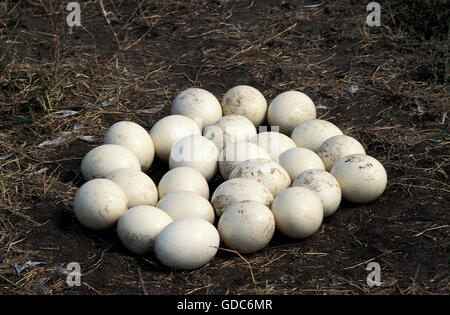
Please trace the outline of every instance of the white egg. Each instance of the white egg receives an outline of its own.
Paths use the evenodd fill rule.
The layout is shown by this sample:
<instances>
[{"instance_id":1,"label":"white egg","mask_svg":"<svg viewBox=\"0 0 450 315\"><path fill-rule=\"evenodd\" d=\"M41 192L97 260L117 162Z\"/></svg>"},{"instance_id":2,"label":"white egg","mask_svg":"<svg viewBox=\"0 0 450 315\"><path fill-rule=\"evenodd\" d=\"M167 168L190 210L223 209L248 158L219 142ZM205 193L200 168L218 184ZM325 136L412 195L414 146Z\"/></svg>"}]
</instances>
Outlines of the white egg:
<instances>
[{"instance_id":1,"label":"white egg","mask_svg":"<svg viewBox=\"0 0 450 315\"><path fill-rule=\"evenodd\" d=\"M208 221L213 224L215 219L215 213L213 208L209 201L196 193L189 191L180 191L178 192L170 193L166 195L157 203L156 207L163 210L174 220L189 216L198 217Z\"/></svg>"},{"instance_id":2,"label":"white egg","mask_svg":"<svg viewBox=\"0 0 450 315\"><path fill-rule=\"evenodd\" d=\"M335 177L328 172L323 170L316 169L312 169L304 172L299 175L293 182L293 186L297 186L306 188L311 190L317 193L322 202L323 209L324 213L324 217L330 216L332 214L337 210L339 206L341 201L342 195L341 189L338 182Z\"/></svg>"},{"instance_id":3,"label":"white egg","mask_svg":"<svg viewBox=\"0 0 450 315\"><path fill-rule=\"evenodd\" d=\"M219 185L214 192L211 198L211 203L218 217L220 217L227 208L236 202L248 200L259 202L269 207L272 204L273 196L268 188L254 179L244 178L235 178L226 181Z\"/></svg>"},{"instance_id":4,"label":"white egg","mask_svg":"<svg viewBox=\"0 0 450 315\"><path fill-rule=\"evenodd\" d=\"M273 236L275 229L275 222L274 217L270 209L263 204L253 201L242 201L234 204L227 208L218 223L218 229L220 237L226 247L237 251L244 254L254 253L264 248L269 243Z\"/></svg>"},{"instance_id":5,"label":"white egg","mask_svg":"<svg viewBox=\"0 0 450 315\"><path fill-rule=\"evenodd\" d=\"M125 193L121 187L113 181L106 179L93 179L83 184L75 194L73 207L75 216L82 225L90 229L97 230L101 230L109 228L115 225L118 220L127 210L127 205L128 201Z\"/></svg>"},{"instance_id":6,"label":"white egg","mask_svg":"<svg viewBox=\"0 0 450 315\"><path fill-rule=\"evenodd\" d=\"M272 160L264 159L251 159L240 163L234 167L230 175L230 179L240 177L254 179L266 186L271 192L273 196L277 196L282 191L291 185L291 180L289 174L277 163Z\"/></svg>"},{"instance_id":7,"label":"white egg","mask_svg":"<svg viewBox=\"0 0 450 315\"><path fill-rule=\"evenodd\" d=\"M290 149L298 147L297 146L294 141L289 137L281 133L275 132L261 132L255 136L250 139L250 142L256 143L267 151L273 161L279 162L279 156L283 153Z\"/></svg>"},{"instance_id":8,"label":"white egg","mask_svg":"<svg viewBox=\"0 0 450 315\"><path fill-rule=\"evenodd\" d=\"M280 232L289 237L298 239L302 239L310 236L318 230L323 220L323 208L322 203L317 193L302 187L291 187L280 193L274 200L271 208L275 218L276 226Z\"/></svg>"},{"instance_id":9,"label":"white egg","mask_svg":"<svg viewBox=\"0 0 450 315\"><path fill-rule=\"evenodd\" d=\"M205 220L194 217L186 217L174 221L163 229L156 238L154 252L159 261L164 265L171 268L185 270L192 270L203 266L212 260L216 254L219 246L220 240L219 234L217 230L212 224Z\"/></svg>"},{"instance_id":10,"label":"white egg","mask_svg":"<svg viewBox=\"0 0 450 315\"><path fill-rule=\"evenodd\" d=\"M314 152L308 149L304 148L294 148L288 150L281 154L279 160L279 164L287 171L290 176L291 180L293 181L303 172L310 169L318 169L325 170L324 164L318 155Z\"/></svg>"},{"instance_id":11,"label":"white egg","mask_svg":"<svg viewBox=\"0 0 450 315\"><path fill-rule=\"evenodd\" d=\"M251 159L261 158L270 160L269 154L261 147L254 143L250 142L237 142L229 145L225 147L222 151L219 156L219 169L220 173L224 179L229 179L231 172L235 166L241 162Z\"/></svg>"},{"instance_id":12,"label":"white egg","mask_svg":"<svg viewBox=\"0 0 450 315\"><path fill-rule=\"evenodd\" d=\"M218 163L219 151L213 142L205 137L197 135L185 137L176 142L172 148L169 159L169 165L170 169L178 167L190 167L196 169L204 176L207 181L210 181L216 174L218 170Z\"/></svg>"},{"instance_id":13,"label":"white egg","mask_svg":"<svg viewBox=\"0 0 450 315\"><path fill-rule=\"evenodd\" d=\"M317 153L321 158L324 164L327 171L331 169L338 160L348 155L355 154L366 154L364 147L355 139L349 136L345 135L338 135L330 138L323 142L319 149Z\"/></svg>"},{"instance_id":14,"label":"white egg","mask_svg":"<svg viewBox=\"0 0 450 315\"><path fill-rule=\"evenodd\" d=\"M256 126L261 125L265 119L268 106L263 94L253 87L245 85L238 85L227 91L224 95L221 103L224 115L238 114L247 117Z\"/></svg>"},{"instance_id":15,"label":"white egg","mask_svg":"<svg viewBox=\"0 0 450 315\"><path fill-rule=\"evenodd\" d=\"M344 198L355 203L368 203L377 199L385 190L387 183L387 174L382 164L377 160L371 156L359 154L354 154L342 158L334 165L330 172L336 178L340 185L342 192Z\"/></svg>"},{"instance_id":16,"label":"white egg","mask_svg":"<svg viewBox=\"0 0 450 315\"><path fill-rule=\"evenodd\" d=\"M158 185L159 199L163 198L167 194L180 191L189 191L194 192L207 199L209 199L209 188L208 183L201 173L193 168L187 167L178 167L172 169L165 174L161 179Z\"/></svg>"},{"instance_id":17,"label":"white egg","mask_svg":"<svg viewBox=\"0 0 450 315\"><path fill-rule=\"evenodd\" d=\"M297 91L286 91L275 97L269 106L267 114L268 122L270 126L279 128L279 132L290 136L292 132L297 125L306 120L315 119L316 117L316 109L312 100L304 93Z\"/></svg>"},{"instance_id":18,"label":"white egg","mask_svg":"<svg viewBox=\"0 0 450 315\"><path fill-rule=\"evenodd\" d=\"M330 138L334 136L343 134L341 130L336 126L332 123L328 121L319 119L305 121L296 126L291 135L291 137L297 145L297 146L309 149L315 152L317 152L323 142Z\"/></svg>"},{"instance_id":19,"label":"white egg","mask_svg":"<svg viewBox=\"0 0 450 315\"><path fill-rule=\"evenodd\" d=\"M113 181L121 187L127 196L128 202L128 208L144 205L154 206L158 201L158 191L156 186L152 179L149 176L142 172L134 169L118 169L108 174L105 178Z\"/></svg>"},{"instance_id":20,"label":"white egg","mask_svg":"<svg viewBox=\"0 0 450 315\"><path fill-rule=\"evenodd\" d=\"M154 159L155 153L153 141L150 135L143 127L136 123L128 121L121 121L112 125L106 132L103 142L105 144L115 144L120 145L128 149L136 156L140 163L142 170L147 170L152 164Z\"/></svg>"},{"instance_id":21,"label":"white egg","mask_svg":"<svg viewBox=\"0 0 450 315\"><path fill-rule=\"evenodd\" d=\"M201 135L201 131L196 123L191 118L180 115L171 115L163 118L154 124L150 131L150 134L153 140L155 149L156 156L160 159L166 161L168 160L172 146L179 140L190 135Z\"/></svg>"},{"instance_id":22,"label":"white egg","mask_svg":"<svg viewBox=\"0 0 450 315\"><path fill-rule=\"evenodd\" d=\"M251 121L247 118L241 115L228 115L222 117L214 124L204 129L203 135L209 139L214 142L219 151L224 147L236 142L247 141L251 138L257 134L256 128Z\"/></svg>"},{"instance_id":23,"label":"white egg","mask_svg":"<svg viewBox=\"0 0 450 315\"><path fill-rule=\"evenodd\" d=\"M141 164L135 155L128 149L122 146L114 144L105 144L94 148L87 153L82 160L81 165L81 173L86 180L90 180L96 178L103 178L108 174L115 170L123 168L131 168L141 171Z\"/></svg>"},{"instance_id":24,"label":"white egg","mask_svg":"<svg viewBox=\"0 0 450 315\"><path fill-rule=\"evenodd\" d=\"M216 97L210 92L200 88L188 88L177 95L174 100L171 106L171 115L183 115L188 117L195 121L200 128L203 129L213 124L222 117L222 109L220 104Z\"/></svg>"},{"instance_id":25,"label":"white egg","mask_svg":"<svg viewBox=\"0 0 450 315\"><path fill-rule=\"evenodd\" d=\"M126 248L137 255L146 255L153 252L154 244L157 235L169 224L173 221L171 217L163 211L152 206L143 205L131 208L122 215L117 224L117 231L119 239Z\"/></svg>"}]
</instances>

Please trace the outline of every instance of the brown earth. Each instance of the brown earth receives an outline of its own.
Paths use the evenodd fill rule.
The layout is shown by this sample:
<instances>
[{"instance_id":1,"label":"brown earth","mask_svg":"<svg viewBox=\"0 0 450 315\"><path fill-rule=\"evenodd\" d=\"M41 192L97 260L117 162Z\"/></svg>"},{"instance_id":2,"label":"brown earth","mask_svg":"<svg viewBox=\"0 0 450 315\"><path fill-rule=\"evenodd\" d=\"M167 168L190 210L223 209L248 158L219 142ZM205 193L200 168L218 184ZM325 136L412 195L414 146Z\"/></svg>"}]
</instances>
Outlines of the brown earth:
<instances>
[{"instance_id":1,"label":"brown earth","mask_svg":"<svg viewBox=\"0 0 450 315\"><path fill-rule=\"evenodd\" d=\"M330 1L316 8L304 8L310 1L82 1L81 27L67 27L65 1L24 1L2 1L0 14L0 294L410 294L449 294L449 213L450 207L448 89L448 14L442 1L387 1L382 4L381 27L369 27L365 24L367 1ZM107 128L113 123L125 119L135 121L148 129L159 119L168 114L171 102L177 93L190 86L206 88L220 99L228 89L239 84L246 84L258 88L270 102L280 92L292 89L303 91L328 109L318 109L318 116L336 124L347 134L361 140L368 153L385 165L389 180L385 193L372 204L356 205L344 202L334 215L326 219L318 232L304 241L290 240L277 233L267 248L258 253L242 257L221 249L214 260L196 271L172 271L160 265L154 257L136 257L123 248L113 231L93 232L81 227L72 213L73 195L84 181L80 175L80 162L85 153L100 143ZM83 276L81 287L68 287L58 268L74 261L80 263ZM380 263L382 286L370 288L366 282L367 264L371 261ZM157 183L168 166L157 160L148 173ZM12 263L22 264L30 260L46 263L26 269L19 275L13 270ZM39 143L61 137L65 140L62 144L38 148ZM353 82L360 87L352 96L345 89ZM80 111L74 115L56 119L64 110ZM82 141L80 136L94 136L94 142ZM211 192L222 180L217 177L211 185Z\"/></svg>"}]
</instances>

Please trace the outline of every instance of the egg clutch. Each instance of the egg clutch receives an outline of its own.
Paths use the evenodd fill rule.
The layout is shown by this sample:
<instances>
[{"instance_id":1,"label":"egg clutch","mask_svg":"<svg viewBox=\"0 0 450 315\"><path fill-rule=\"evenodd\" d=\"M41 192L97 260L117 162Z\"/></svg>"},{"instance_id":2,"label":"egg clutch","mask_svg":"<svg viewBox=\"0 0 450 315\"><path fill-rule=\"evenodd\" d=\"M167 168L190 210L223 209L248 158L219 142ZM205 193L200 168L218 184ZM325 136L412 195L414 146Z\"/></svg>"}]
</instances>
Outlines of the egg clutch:
<instances>
[{"instance_id":1,"label":"egg clutch","mask_svg":"<svg viewBox=\"0 0 450 315\"><path fill-rule=\"evenodd\" d=\"M367 154L362 144L354 138L346 135L333 123L317 118L315 105L309 96L299 91L286 91L275 97L269 105L261 92L250 86L238 85L225 92L221 102L211 93L201 88L188 88L177 95L171 105L171 114L157 121L148 131L133 121L120 121L110 126L103 139L103 144L90 150L81 161L81 173L86 181L75 194L73 206L75 216L82 225L93 230L116 229L118 237L126 249L137 255L154 254L161 263L170 268L190 270L202 267L213 259L220 246L245 254L256 253L269 244L276 230L290 238L303 239L313 235L320 227L324 217L334 214L339 207L343 198L351 202L361 204L375 201L384 191L387 184L387 175L382 163ZM147 172L156 157L167 163L170 169L161 179L157 186ZM219 175L224 181L211 192L209 182ZM271 130L261 126L266 120Z\"/></svg>"}]
</instances>

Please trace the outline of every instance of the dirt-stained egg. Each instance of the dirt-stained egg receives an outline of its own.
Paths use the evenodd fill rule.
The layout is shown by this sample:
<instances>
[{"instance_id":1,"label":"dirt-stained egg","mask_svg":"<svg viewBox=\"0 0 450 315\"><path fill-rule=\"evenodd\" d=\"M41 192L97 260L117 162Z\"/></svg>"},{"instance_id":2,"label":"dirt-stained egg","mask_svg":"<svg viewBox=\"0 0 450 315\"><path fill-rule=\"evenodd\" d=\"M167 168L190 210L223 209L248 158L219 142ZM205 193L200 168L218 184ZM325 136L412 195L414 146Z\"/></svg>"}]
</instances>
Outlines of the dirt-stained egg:
<instances>
[{"instance_id":1,"label":"dirt-stained egg","mask_svg":"<svg viewBox=\"0 0 450 315\"><path fill-rule=\"evenodd\" d=\"M138 255L146 255L153 252L154 242L157 236L162 230L164 228L173 221L171 217L162 210L152 206L143 205L141 206L133 207L124 213L117 223L117 229L118 237L125 247L132 252Z\"/></svg>"},{"instance_id":2,"label":"dirt-stained egg","mask_svg":"<svg viewBox=\"0 0 450 315\"><path fill-rule=\"evenodd\" d=\"M253 201L242 201L234 204L227 208L218 223L218 229L220 237L226 247L237 251L246 254L254 253L264 248L269 243L273 236L275 229L275 220L271 211L268 207L261 203Z\"/></svg>"},{"instance_id":3,"label":"dirt-stained egg","mask_svg":"<svg viewBox=\"0 0 450 315\"><path fill-rule=\"evenodd\" d=\"M362 204L372 202L382 195L387 185L387 174L385 169L379 161L371 156L359 154L354 154L342 158L337 162L334 165L330 172L338 180L344 198L352 202Z\"/></svg>"},{"instance_id":4,"label":"dirt-stained egg","mask_svg":"<svg viewBox=\"0 0 450 315\"><path fill-rule=\"evenodd\" d=\"M327 171L331 170L331 169L338 160L348 155L355 154L367 154L364 148L360 142L354 138L346 135L338 135L330 138L323 142L319 149L317 153L321 158Z\"/></svg>"},{"instance_id":5,"label":"dirt-stained egg","mask_svg":"<svg viewBox=\"0 0 450 315\"><path fill-rule=\"evenodd\" d=\"M247 85L238 85L227 91L224 95L221 103L224 115L238 114L247 117L256 127L262 124L265 119L268 106L265 98L262 93L255 88Z\"/></svg>"},{"instance_id":6,"label":"dirt-stained egg","mask_svg":"<svg viewBox=\"0 0 450 315\"><path fill-rule=\"evenodd\" d=\"M337 210L341 202L342 194L339 184L335 177L328 172L323 170L317 169L312 169L301 173L293 182L293 187L297 186L306 188L311 190L317 193L322 202L324 214L324 217L330 216L332 214Z\"/></svg>"},{"instance_id":7,"label":"dirt-stained egg","mask_svg":"<svg viewBox=\"0 0 450 315\"><path fill-rule=\"evenodd\" d=\"M277 196L282 191L291 185L291 180L289 174L279 164L272 160L264 159L251 159L240 163L235 166L230 174L230 178L236 178L240 177L254 179L266 186L271 192L273 196Z\"/></svg>"},{"instance_id":8,"label":"dirt-stained egg","mask_svg":"<svg viewBox=\"0 0 450 315\"><path fill-rule=\"evenodd\" d=\"M216 123L205 128L203 132L203 136L204 136L212 141L220 151L225 147L231 144L236 142L247 141L251 138L257 134L256 128L250 120L246 117L241 115L234 114L232 115L226 115L219 119Z\"/></svg>"},{"instance_id":9,"label":"dirt-stained egg","mask_svg":"<svg viewBox=\"0 0 450 315\"><path fill-rule=\"evenodd\" d=\"M220 217L227 208L236 202L248 200L259 202L269 207L273 200L273 196L268 188L254 179L244 178L233 178L222 183L216 188L211 198L211 203L218 217Z\"/></svg>"}]
</instances>

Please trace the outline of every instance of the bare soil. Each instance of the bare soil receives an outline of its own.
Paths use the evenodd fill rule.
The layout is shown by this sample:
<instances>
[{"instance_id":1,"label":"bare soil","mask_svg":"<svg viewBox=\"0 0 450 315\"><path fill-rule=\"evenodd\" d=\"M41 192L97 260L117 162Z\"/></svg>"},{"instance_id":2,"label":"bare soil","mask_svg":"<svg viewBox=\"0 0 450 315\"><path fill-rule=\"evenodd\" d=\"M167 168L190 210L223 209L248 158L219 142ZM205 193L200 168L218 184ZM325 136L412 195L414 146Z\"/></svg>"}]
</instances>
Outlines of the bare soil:
<instances>
[{"instance_id":1,"label":"bare soil","mask_svg":"<svg viewBox=\"0 0 450 315\"><path fill-rule=\"evenodd\" d=\"M314 1L82 1L81 27L69 27L66 22L66 1L23 1L2 1L0 10L0 294L449 294L449 230L450 190L448 63L448 14L443 1L386 1L382 3L381 27L366 26L366 1L329 1L316 8L303 7ZM370 155L378 159L386 167L389 182L385 193L372 204L356 205L344 201L336 213L325 220L319 231L311 237L302 241L288 239L277 233L267 248L255 254L242 256L223 250L205 267L192 271L174 271L161 266L153 256L137 257L129 253L118 241L115 231L93 232L82 227L74 217L72 209L73 195L84 182L80 174L80 162L85 153L101 143L105 131L113 122L130 119L149 129L159 119L168 114L172 99L183 89L194 86L208 89L220 99L229 88L240 84L250 85L260 90L270 102L278 93L293 89L305 92L326 109L318 109L318 116L334 123L346 133L360 140ZM78 287L66 286L66 276L57 271L71 262L80 262L83 284ZM381 265L381 286L369 287L366 282L368 263L374 261ZM156 161L148 173L157 183L168 167L162 161ZM19 276L11 265L30 261L46 263L25 269ZM62 143L39 147L45 140L62 139ZM353 83L360 88L352 95L345 90ZM217 176L211 184L211 192L223 180ZM74 115L56 118L66 110L78 111ZM82 140L81 136L92 136L93 142Z\"/></svg>"}]
</instances>

